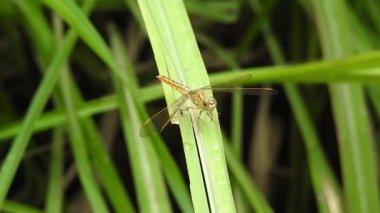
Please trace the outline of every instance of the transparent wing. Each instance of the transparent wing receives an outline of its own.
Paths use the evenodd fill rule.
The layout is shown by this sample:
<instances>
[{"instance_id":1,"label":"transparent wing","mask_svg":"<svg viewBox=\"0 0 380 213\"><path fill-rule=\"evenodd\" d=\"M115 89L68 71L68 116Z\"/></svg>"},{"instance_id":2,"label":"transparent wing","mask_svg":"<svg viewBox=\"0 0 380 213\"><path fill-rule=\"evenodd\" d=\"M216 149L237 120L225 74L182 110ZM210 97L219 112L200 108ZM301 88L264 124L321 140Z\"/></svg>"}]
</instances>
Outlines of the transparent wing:
<instances>
[{"instance_id":1,"label":"transparent wing","mask_svg":"<svg viewBox=\"0 0 380 213\"><path fill-rule=\"evenodd\" d=\"M247 84L252 77L252 75L250 74L244 74L238 76L234 78L212 84L212 86L206 86L199 89L197 90L213 90L213 92L225 92L230 93L239 92L244 94L253 95L263 95L261 94L268 95L272 95L277 93L278 92L274 89L270 88L248 88L232 87L236 85Z\"/></svg>"},{"instance_id":2,"label":"transparent wing","mask_svg":"<svg viewBox=\"0 0 380 213\"><path fill-rule=\"evenodd\" d=\"M187 98L187 96L183 95L175 101L170 105L169 106L164 108L158 112L146 121L143 125L140 130L140 136L143 137L148 135L155 134L162 132L169 123L174 116L179 116L178 113L181 107ZM172 112L172 115L169 115L169 112ZM157 128L158 132L156 130Z\"/></svg>"},{"instance_id":3,"label":"transparent wing","mask_svg":"<svg viewBox=\"0 0 380 213\"><path fill-rule=\"evenodd\" d=\"M233 88L235 87L229 88L219 88L205 87L201 89L204 90L211 90L214 92L223 92L232 93L237 92L249 95L272 95L277 94L277 90L270 88Z\"/></svg>"},{"instance_id":4,"label":"transparent wing","mask_svg":"<svg viewBox=\"0 0 380 213\"><path fill-rule=\"evenodd\" d=\"M219 88L232 87L240 85L247 84L250 80L252 77L252 75L250 74L244 74L237 76L233 78L222 81L216 82L211 84L211 87L214 88ZM210 86L205 86L208 87Z\"/></svg>"},{"instance_id":5,"label":"transparent wing","mask_svg":"<svg viewBox=\"0 0 380 213\"><path fill-rule=\"evenodd\" d=\"M273 95L277 93L277 90L270 88L253 88L247 87L243 88L239 87L232 87L238 85L247 84L252 77L252 75L250 74L244 74L238 76L234 78L212 84L212 86L206 86L199 89L197 90L211 90L214 92L220 92L237 93L235 92L251 95Z\"/></svg>"}]
</instances>

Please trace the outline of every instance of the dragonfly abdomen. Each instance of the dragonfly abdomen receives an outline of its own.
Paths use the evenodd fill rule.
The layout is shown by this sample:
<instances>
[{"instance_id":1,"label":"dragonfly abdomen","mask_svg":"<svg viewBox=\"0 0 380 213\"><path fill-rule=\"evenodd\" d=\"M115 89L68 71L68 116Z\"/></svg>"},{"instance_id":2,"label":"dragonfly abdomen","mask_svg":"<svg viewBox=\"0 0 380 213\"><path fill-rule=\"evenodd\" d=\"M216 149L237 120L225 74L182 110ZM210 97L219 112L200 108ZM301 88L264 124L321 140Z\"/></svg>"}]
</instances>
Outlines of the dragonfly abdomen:
<instances>
[{"instance_id":1,"label":"dragonfly abdomen","mask_svg":"<svg viewBox=\"0 0 380 213\"><path fill-rule=\"evenodd\" d=\"M179 92L183 94L188 94L189 88L179 83L177 83L177 82L166 77L161 75L158 75L157 78L162 82L173 88Z\"/></svg>"}]
</instances>

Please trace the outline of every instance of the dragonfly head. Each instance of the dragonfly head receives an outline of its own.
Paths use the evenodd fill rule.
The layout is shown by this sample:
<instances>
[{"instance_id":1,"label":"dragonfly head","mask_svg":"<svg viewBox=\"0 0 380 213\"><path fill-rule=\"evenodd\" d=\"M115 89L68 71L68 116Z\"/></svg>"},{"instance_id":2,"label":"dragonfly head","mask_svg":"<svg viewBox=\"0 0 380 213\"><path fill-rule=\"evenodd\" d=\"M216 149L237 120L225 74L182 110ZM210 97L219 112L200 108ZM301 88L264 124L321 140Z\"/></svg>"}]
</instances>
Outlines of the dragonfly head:
<instances>
[{"instance_id":1,"label":"dragonfly head","mask_svg":"<svg viewBox=\"0 0 380 213\"><path fill-rule=\"evenodd\" d=\"M203 99L201 103L202 104L202 108L210 112L212 112L216 107L217 103L215 99L211 96L208 96L204 98Z\"/></svg>"}]
</instances>

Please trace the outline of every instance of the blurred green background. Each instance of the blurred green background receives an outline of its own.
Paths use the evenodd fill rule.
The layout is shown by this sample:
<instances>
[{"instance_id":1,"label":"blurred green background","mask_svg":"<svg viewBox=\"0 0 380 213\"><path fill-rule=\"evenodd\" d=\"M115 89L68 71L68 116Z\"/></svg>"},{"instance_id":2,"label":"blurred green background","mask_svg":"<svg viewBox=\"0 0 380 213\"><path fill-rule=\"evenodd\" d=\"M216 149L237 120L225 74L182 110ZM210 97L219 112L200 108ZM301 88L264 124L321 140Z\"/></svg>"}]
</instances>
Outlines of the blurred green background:
<instances>
[{"instance_id":1,"label":"blurred green background","mask_svg":"<svg viewBox=\"0 0 380 213\"><path fill-rule=\"evenodd\" d=\"M189 186L188 172L194 169L186 161L181 136L176 125L169 126L162 133L143 138L139 136L140 127L147 118L165 107L164 96L161 85L156 79L157 67L140 9L142 2L150 3L161 1L127 0L1 0L0 8L0 210L7 212L193 212L199 197ZM247 87L271 87L279 91L275 96L247 96L239 94L217 94L219 118L224 140L224 146L236 212L376 212L380 210L379 201L378 166L380 103L380 38L380 1L309 0L276 1L272 0L185 0L187 14L179 9L180 17L189 17L198 46L212 82L224 81L244 73L252 75L252 79L243 85ZM181 8L182 1L170 0L168 4ZM173 34L181 31L181 26L170 25ZM159 29L167 26L155 25Z\"/></svg>"}]
</instances>

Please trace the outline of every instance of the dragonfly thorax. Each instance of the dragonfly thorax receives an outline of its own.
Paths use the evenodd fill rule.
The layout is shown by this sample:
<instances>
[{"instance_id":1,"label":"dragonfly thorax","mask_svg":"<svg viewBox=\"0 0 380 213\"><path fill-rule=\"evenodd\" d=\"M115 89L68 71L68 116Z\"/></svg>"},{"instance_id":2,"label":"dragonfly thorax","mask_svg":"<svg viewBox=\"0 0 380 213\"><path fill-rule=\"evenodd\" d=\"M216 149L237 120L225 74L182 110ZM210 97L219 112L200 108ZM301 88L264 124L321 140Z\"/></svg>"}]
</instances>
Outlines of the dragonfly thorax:
<instances>
[{"instance_id":1,"label":"dragonfly thorax","mask_svg":"<svg viewBox=\"0 0 380 213\"><path fill-rule=\"evenodd\" d=\"M216 107L217 103L215 99L211 96L205 96L202 100L200 104L202 105L200 107L204 110L208 110L206 111L212 112Z\"/></svg>"},{"instance_id":2,"label":"dragonfly thorax","mask_svg":"<svg viewBox=\"0 0 380 213\"><path fill-rule=\"evenodd\" d=\"M211 96L206 95L204 92L197 90L189 90L187 93L187 94L193 103L195 105L201 109L201 110L211 112L216 108L217 103L215 99Z\"/></svg>"}]
</instances>

